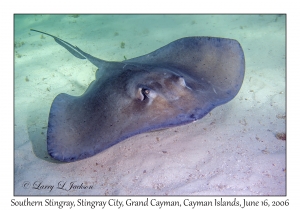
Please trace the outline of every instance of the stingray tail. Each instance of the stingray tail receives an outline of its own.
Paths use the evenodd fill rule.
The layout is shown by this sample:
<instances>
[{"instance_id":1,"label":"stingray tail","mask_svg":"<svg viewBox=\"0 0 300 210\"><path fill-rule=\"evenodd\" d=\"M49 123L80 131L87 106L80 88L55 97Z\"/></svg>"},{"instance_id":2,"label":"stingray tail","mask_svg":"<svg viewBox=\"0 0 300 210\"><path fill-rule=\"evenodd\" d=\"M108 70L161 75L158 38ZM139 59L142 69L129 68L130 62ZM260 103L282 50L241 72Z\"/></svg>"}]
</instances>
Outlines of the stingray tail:
<instances>
[{"instance_id":1,"label":"stingray tail","mask_svg":"<svg viewBox=\"0 0 300 210\"><path fill-rule=\"evenodd\" d=\"M38 32L49 36L53 38L56 42L70 52L71 54L80 59L87 59L93 64L99 68L99 67L103 65L103 63L106 63L106 61L99 59L90 55L91 54L86 53L79 48L59 38L47 33L33 29L29 29L32 31Z\"/></svg>"}]
</instances>

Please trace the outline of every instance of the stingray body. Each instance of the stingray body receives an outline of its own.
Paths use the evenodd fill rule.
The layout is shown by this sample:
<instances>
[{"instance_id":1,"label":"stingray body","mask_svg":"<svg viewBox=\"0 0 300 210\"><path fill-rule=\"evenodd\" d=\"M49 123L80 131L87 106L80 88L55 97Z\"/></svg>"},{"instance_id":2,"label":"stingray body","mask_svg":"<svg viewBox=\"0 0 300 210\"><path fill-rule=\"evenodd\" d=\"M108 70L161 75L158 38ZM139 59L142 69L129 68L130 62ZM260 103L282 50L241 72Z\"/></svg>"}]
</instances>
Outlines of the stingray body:
<instances>
[{"instance_id":1,"label":"stingray body","mask_svg":"<svg viewBox=\"0 0 300 210\"><path fill-rule=\"evenodd\" d=\"M177 40L151 53L138 57L120 62L112 62L101 60L90 55L73 45L52 35L32 29L32 30L53 37L55 41L79 59L87 59L98 68L95 79L83 95L77 97L62 93L55 98L50 109L47 136L47 149L51 157L58 160L68 162L78 160L92 156L106 149L131 136L141 133L189 123L201 118L215 107L233 99L239 91L243 81L245 69L244 53L240 45L236 40L210 37L188 37Z\"/></svg>"}]
</instances>

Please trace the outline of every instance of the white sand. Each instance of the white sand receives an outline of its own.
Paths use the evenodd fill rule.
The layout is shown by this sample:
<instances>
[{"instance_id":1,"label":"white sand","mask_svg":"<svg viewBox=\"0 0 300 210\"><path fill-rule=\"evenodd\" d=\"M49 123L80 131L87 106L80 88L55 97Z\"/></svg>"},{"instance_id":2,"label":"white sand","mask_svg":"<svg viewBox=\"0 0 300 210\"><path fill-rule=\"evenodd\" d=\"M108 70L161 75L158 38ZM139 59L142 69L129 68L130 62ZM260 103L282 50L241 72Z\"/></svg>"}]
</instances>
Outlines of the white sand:
<instances>
[{"instance_id":1,"label":"white sand","mask_svg":"<svg viewBox=\"0 0 300 210\"><path fill-rule=\"evenodd\" d=\"M286 142L275 137L276 133L285 132L286 121L285 92L285 16L267 15L239 15L159 16L82 16L77 17L44 15L30 16L16 16L15 23L15 91L15 116L14 191L15 195L286 195ZM63 92L73 95L81 95L93 79L96 67L84 60L77 59L56 43L53 39L34 32L29 32L30 28L48 32L78 46L84 51L102 59L121 61L125 57L131 58L148 53L177 39L188 36L215 36L235 39L240 42L244 50L246 62L246 72L243 85L237 96L227 104L217 107L202 119L192 124L134 136L90 158L71 163L57 163L49 158L46 148L46 138L48 115L51 104L56 95ZM60 182L66 182L65 189L73 181L76 185L93 186L93 189L75 189L68 191L56 188ZM33 189L40 184L47 187L53 185L55 189ZM120 42L125 42L125 49L120 48Z\"/></svg>"}]
</instances>

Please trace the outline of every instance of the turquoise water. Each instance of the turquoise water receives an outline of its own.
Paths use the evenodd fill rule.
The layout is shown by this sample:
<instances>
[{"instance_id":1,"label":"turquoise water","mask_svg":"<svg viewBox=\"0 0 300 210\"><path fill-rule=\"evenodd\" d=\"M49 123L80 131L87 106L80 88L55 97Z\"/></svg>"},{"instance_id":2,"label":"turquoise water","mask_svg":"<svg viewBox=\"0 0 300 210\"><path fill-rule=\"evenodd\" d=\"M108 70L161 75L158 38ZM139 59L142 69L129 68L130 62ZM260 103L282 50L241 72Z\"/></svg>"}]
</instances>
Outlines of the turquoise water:
<instances>
[{"instance_id":1,"label":"turquoise water","mask_svg":"<svg viewBox=\"0 0 300 210\"><path fill-rule=\"evenodd\" d=\"M46 183L56 184L58 180L74 180L96 186L94 191L73 191L68 193L73 195L84 194L94 195L141 194L159 195L163 194L200 195L209 194L264 195L268 194L285 195L285 142L276 138L276 134L285 132L285 77L286 19L285 15L15 15L14 28L14 47L15 135L15 194L20 195L49 195L67 194L59 189L50 192L32 189L25 189L21 187L24 180L32 182L42 180ZM56 43L52 38L30 31L31 28L49 33L67 41L94 56L108 61L119 61L136 57L153 51L179 38L190 36L211 36L235 39L239 41L244 50L246 63L246 73L242 89L233 101L213 111L206 117L191 125L133 137L108 151L86 160L70 164L59 164L49 158L46 148L46 135L49 110L53 99L60 93L67 93L71 95L81 95L95 78L96 68L87 61L78 59ZM38 167L45 170L36 172Z\"/></svg>"}]
</instances>

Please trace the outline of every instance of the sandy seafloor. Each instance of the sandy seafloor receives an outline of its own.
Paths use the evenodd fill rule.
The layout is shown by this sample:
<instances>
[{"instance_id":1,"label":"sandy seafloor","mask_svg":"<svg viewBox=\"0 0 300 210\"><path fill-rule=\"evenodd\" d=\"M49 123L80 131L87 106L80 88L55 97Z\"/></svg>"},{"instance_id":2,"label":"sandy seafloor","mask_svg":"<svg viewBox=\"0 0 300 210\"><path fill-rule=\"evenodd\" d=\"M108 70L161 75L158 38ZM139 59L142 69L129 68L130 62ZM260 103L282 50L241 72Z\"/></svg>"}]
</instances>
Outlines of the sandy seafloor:
<instances>
[{"instance_id":1,"label":"sandy seafloor","mask_svg":"<svg viewBox=\"0 0 300 210\"><path fill-rule=\"evenodd\" d=\"M284 15L78 15L15 15L15 24L14 113L14 195L21 195L286 195L286 141L277 138L276 133L286 133L286 71L285 67L286 57L286 20ZM194 123L159 131L141 134L130 138L90 158L70 163L60 163L51 159L47 153L46 142L48 116L52 100L60 93L67 93L71 95L81 95L94 79L97 68L87 61L78 59L55 42L52 38L30 31L30 27L59 37L95 56L107 60L120 61L146 54L179 38L190 36L211 36L235 39L239 41L244 50L246 63L246 73L241 90L233 100L212 110L208 115ZM65 183L65 189L72 181L77 185L92 186L92 189L78 189L64 190L56 188L61 183ZM54 185L52 191L40 187ZM120 48L123 41L125 48ZM39 185L40 189L34 189Z\"/></svg>"}]
</instances>

